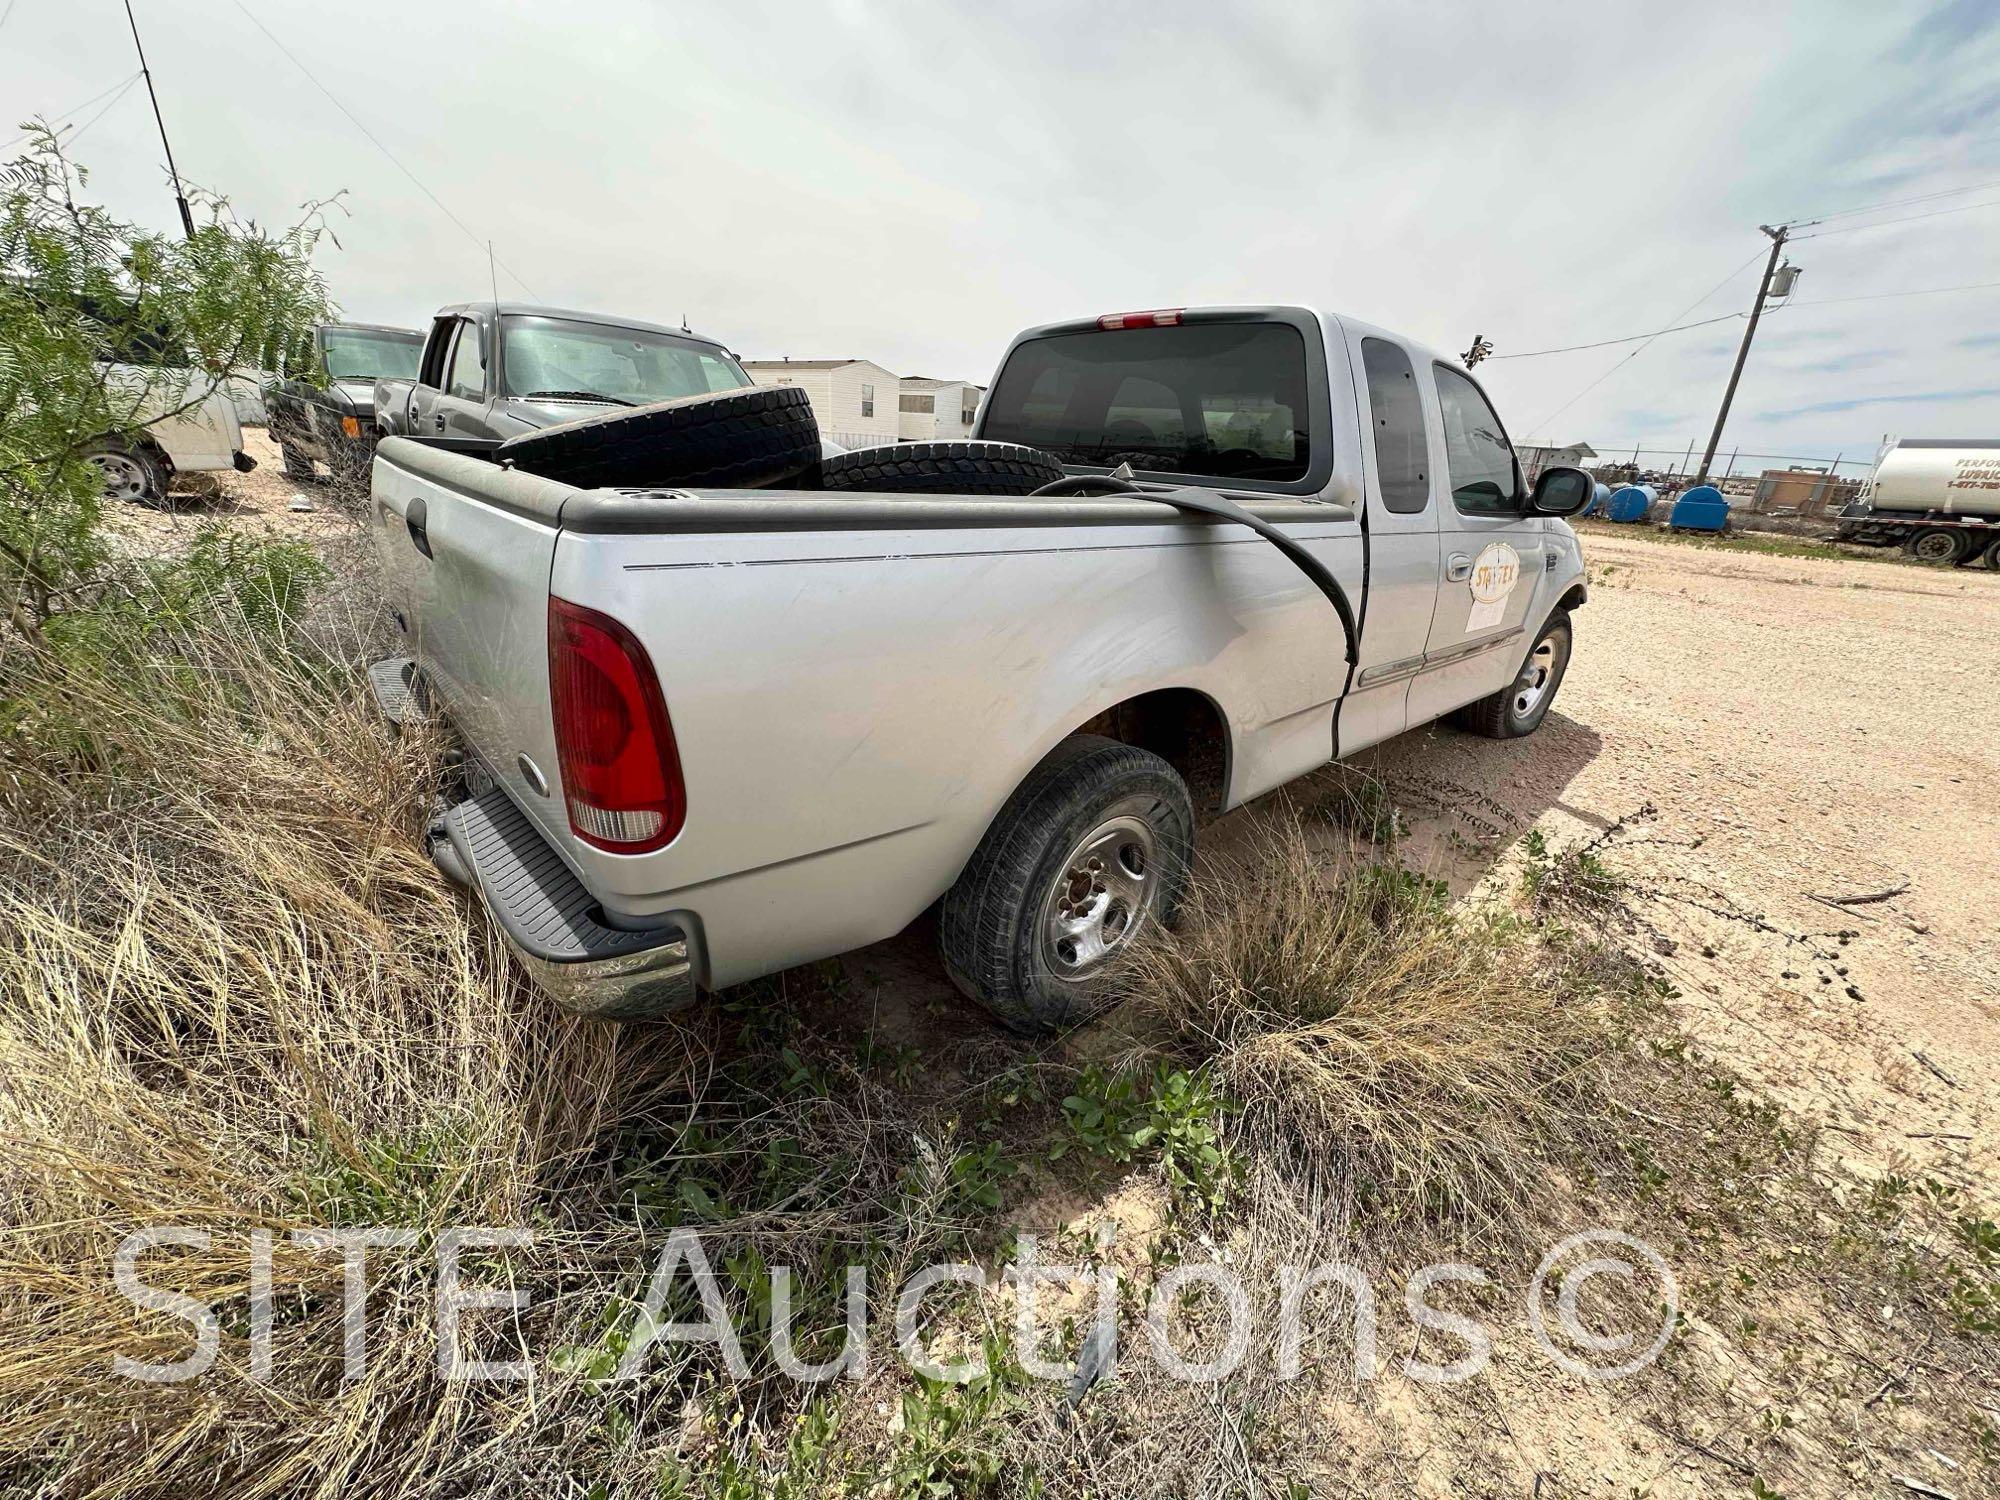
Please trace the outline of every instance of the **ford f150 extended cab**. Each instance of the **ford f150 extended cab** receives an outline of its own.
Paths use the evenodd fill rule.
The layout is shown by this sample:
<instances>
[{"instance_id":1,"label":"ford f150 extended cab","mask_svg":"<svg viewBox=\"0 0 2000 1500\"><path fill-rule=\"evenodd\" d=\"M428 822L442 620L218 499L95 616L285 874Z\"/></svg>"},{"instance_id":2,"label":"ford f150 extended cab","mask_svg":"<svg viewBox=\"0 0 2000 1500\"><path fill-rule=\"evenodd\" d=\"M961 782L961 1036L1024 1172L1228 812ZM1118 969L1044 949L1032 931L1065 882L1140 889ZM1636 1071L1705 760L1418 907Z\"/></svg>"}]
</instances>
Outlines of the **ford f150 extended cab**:
<instances>
[{"instance_id":1,"label":"ford f150 extended cab","mask_svg":"<svg viewBox=\"0 0 2000 1500\"><path fill-rule=\"evenodd\" d=\"M960 987L1015 1028L1038 1029L1077 1017L1110 957L1173 914L1188 870L1198 805L1220 811L1442 714L1496 738L1535 731L1562 681L1585 583L1570 516L1594 493L1582 470L1553 467L1527 488L1496 412L1467 372L1406 338L1333 314L1275 305L1117 315L1032 329L1009 346L979 417L979 436L1045 449L1069 475L1031 496L575 488L443 448L385 438L372 476L377 544L408 653L374 669L387 707L443 714L468 749L469 793L433 824L433 852L447 872L477 888L537 976L573 1008L631 1015L891 936L937 902L944 965Z\"/></svg>"}]
</instances>

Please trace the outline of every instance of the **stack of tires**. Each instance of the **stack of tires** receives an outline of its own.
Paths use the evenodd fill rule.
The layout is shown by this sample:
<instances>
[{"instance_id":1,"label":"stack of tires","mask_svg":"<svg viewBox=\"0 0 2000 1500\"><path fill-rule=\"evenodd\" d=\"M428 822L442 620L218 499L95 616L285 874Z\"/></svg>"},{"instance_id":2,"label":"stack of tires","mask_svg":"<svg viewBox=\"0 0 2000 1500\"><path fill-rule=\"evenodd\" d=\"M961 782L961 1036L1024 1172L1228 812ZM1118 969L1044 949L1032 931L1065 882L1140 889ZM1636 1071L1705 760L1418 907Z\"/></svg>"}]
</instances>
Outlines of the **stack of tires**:
<instances>
[{"instance_id":1,"label":"stack of tires","mask_svg":"<svg viewBox=\"0 0 2000 1500\"><path fill-rule=\"evenodd\" d=\"M978 441L901 443L825 456L806 392L796 387L754 387L690 396L585 418L514 437L501 444L495 456L521 470L582 488L785 488L814 490L997 495L1024 495L1065 476L1059 463L1047 453L1020 445Z\"/></svg>"}]
</instances>

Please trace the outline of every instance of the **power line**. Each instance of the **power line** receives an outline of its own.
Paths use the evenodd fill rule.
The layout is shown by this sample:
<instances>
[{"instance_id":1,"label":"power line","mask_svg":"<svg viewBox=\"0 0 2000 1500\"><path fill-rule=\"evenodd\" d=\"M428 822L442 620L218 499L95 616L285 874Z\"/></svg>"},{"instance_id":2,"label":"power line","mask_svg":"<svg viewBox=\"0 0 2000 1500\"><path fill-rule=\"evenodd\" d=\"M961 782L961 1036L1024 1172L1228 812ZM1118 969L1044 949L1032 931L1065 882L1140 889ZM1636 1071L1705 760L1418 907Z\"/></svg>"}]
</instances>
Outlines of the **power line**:
<instances>
[{"instance_id":1,"label":"power line","mask_svg":"<svg viewBox=\"0 0 2000 1500\"><path fill-rule=\"evenodd\" d=\"M1818 299L1796 303L1787 303L1787 307L1807 307L1864 301L1959 292L2000 287L2000 282L1988 282L1939 288L1917 289L1836 298Z\"/></svg>"},{"instance_id":2,"label":"power line","mask_svg":"<svg viewBox=\"0 0 2000 1500\"><path fill-rule=\"evenodd\" d=\"M1805 240L1832 235L1893 225L2000 205L2000 198L1973 204L1938 210L1860 225L1846 226L1820 230L1812 234L1793 236L1792 240Z\"/></svg>"},{"instance_id":3,"label":"power line","mask_svg":"<svg viewBox=\"0 0 2000 1500\"><path fill-rule=\"evenodd\" d=\"M1668 327L1644 334L1586 344L1510 354L1488 356L1492 360L1526 358L1574 352L1657 338L1665 334L1699 328L1743 318L1748 315L1739 312ZM1914 289L1845 297L1783 302L1773 313L1806 307L2000 288L2000 282L1987 282L1938 288Z\"/></svg>"},{"instance_id":4,"label":"power line","mask_svg":"<svg viewBox=\"0 0 2000 1500\"><path fill-rule=\"evenodd\" d=\"M236 7L352 124L448 218L477 246L485 250L488 244L461 219L303 64L240 0L235 0ZM537 301L542 300L517 272L494 256L493 261Z\"/></svg>"},{"instance_id":5,"label":"power line","mask_svg":"<svg viewBox=\"0 0 2000 1500\"><path fill-rule=\"evenodd\" d=\"M120 94L142 75L136 70L98 94L69 109L53 115L42 117L49 122L60 121L78 114L114 94ZM35 133L31 131L18 137L4 147L0 147L0 152L9 152L32 137Z\"/></svg>"},{"instance_id":6,"label":"power line","mask_svg":"<svg viewBox=\"0 0 2000 1500\"><path fill-rule=\"evenodd\" d=\"M1828 220L1847 217L1888 208L1903 206L2000 186L2000 179L1901 199L1887 201L1861 207L1823 213L1815 216L1786 221L1788 225L1816 224Z\"/></svg>"},{"instance_id":7,"label":"power line","mask_svg":"<svg viewBox=\"0 0 2000 1500\"><path fill-rule=\"evenodd\" d=\"M1547 418L1535 424L1528 430L1547 431L1558 417L1645 350L1660 334L1647 335L1641 346L1626 355L1578 392ZM1686 316L1721 290L1764 254L1761 249L1734 269L1712 288L1675 316L1674 323Z\"/></svg>"},{"instance_id":8,"label":"power line","mask_svg":"<svg viewBox=\"0 0 2000 1500\"><path fill-rule=\"evenodd\" d=\"M123 97L137 84L140 75L136 74L126 80L114 96L86 121L69 133L64 144L67 145L76 141L122 101Z\"/></svg>"},{"instance_id":9,"label":"power line","mask_svg":"<svg viewBox=\"0 0 2000 1500\"><path fill-rule=\"evenodd\" d=\"M1649 333L1579 345L1511 354L1488 356L1492 359L1518 359L1586 350L1656 338L1664 334L1701 327L1742 318L1742 313L1730 313L1717 317L1655 330Z\"/></svg>"}]
</instances>

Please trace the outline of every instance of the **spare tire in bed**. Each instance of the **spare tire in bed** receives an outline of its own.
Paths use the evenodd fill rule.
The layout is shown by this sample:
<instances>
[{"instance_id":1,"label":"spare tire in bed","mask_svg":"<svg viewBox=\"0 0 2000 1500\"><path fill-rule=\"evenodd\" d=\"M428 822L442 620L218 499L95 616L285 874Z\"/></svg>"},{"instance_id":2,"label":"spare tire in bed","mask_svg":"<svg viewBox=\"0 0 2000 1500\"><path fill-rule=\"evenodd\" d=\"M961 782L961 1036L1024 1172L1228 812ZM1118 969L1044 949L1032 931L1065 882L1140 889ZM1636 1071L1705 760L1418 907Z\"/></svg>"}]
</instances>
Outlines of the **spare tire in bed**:
<instances>
[{"instance_id":1,"label":"spare tire in bed","mask_svg":"<svg viewBox=\"0 0 2000 1500\"><path fill-rule=\"evenodd\" d=\"M911 442L857 450L823 459L819 466L819 486L826 491L856 491L1004 495L1025 495L1065 475L1060 463L1047 452L1023 445L992 441L964 440Z\"/></svg>"},{"instance_id":2,"label":"spare tire in bed","mask_svg":"<svg viewBox=\"0 0 2000 1500\"><path fill-rule=\"evenodd\" d=\"M499 445L495 456L526 472L585 488L676 485L739 488L779 484L795 478L817 463L822 448L805 390L798 387L745 387L615 410L516 436Z\"/></svg>"}]
</instances>

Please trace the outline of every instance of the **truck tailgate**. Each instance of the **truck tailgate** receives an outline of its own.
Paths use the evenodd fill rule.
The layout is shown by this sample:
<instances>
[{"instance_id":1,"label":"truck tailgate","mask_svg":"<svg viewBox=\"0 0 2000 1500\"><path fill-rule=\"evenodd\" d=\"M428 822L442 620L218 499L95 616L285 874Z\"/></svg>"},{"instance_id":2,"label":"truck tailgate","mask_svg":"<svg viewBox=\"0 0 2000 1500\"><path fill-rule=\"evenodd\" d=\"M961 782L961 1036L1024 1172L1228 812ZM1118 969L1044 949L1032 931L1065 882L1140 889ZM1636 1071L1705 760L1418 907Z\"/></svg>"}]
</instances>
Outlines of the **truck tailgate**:
<instances>
[{"instance_id":1,"label":"truck tailgate","mask_svg":"<svg viewBox=\"0 0 2000 1500\"><path fill-rule=\"evenodd\" d=\"M410 652L467 748L561 848L569 830L559 802L548 794L557 774L549 698L547 634L549 581L562 505L576 491L548 480L501 469L478 459L390 437L377 450L372 483L377 546L390 603L408 625Z\"/></svg>"}]
</instances>

